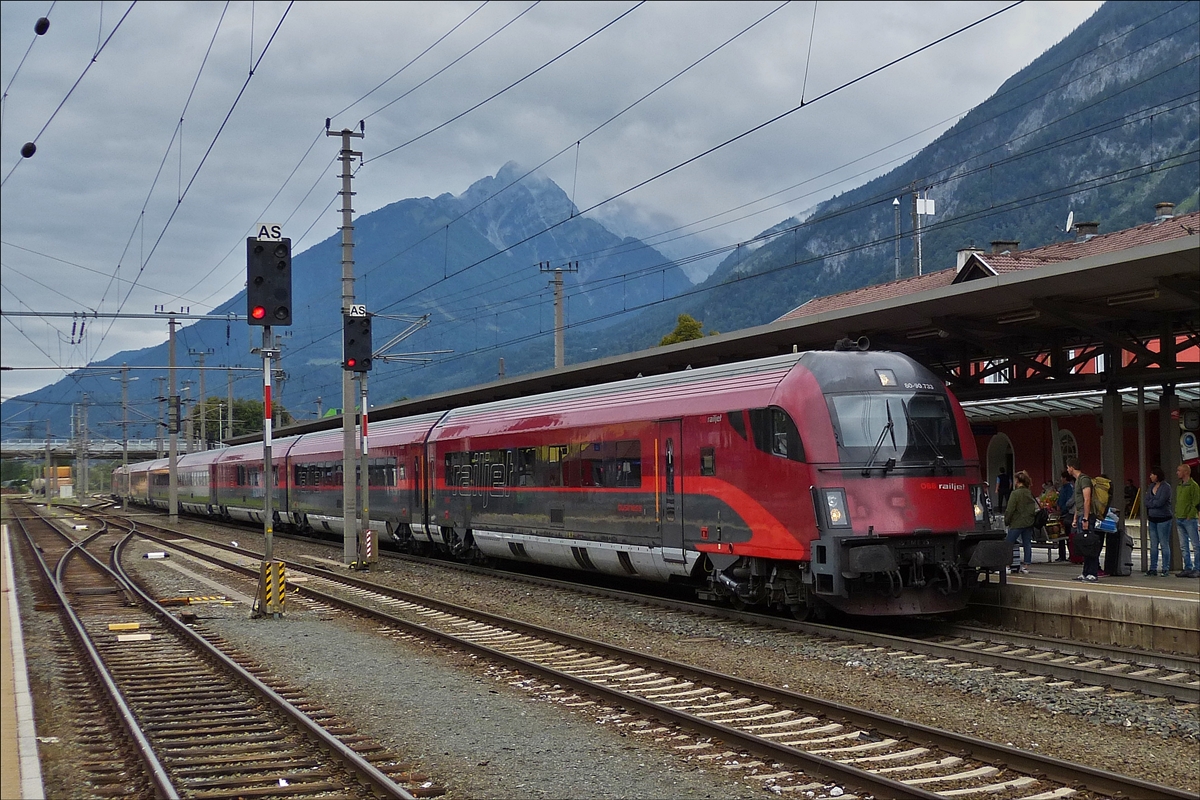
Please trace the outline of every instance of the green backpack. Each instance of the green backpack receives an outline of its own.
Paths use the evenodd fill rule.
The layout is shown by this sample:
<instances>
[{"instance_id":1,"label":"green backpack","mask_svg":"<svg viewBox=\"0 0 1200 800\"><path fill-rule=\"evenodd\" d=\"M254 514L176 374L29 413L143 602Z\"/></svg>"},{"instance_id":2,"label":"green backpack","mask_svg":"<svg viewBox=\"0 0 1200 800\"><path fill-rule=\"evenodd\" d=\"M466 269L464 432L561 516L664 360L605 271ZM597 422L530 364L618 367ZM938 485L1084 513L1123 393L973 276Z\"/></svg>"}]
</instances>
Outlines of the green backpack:
<instances>
[{"instance_id":1,"label":"green backpack","mask_svg":"<svg viewBox=\"0 0 1200 800\"><path fill-rule=\"evenodd\" d=\"M1092 514L1103 519L1107 513L1111 496L1111 483L1110 479L1100 476L1092 479Z\"/></svg>"}]
</instances>

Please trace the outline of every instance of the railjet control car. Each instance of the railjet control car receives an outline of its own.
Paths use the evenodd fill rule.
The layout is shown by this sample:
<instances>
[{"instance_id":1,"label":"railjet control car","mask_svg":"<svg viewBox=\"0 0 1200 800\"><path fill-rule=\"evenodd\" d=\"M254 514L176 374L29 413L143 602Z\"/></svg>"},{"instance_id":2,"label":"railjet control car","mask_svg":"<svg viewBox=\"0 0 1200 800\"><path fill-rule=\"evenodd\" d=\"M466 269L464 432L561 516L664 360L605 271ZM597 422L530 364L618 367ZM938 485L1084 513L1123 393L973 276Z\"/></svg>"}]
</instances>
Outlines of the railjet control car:
<instances>
[{"instance_id":1,"label":"railjet control car","mask_svg":"<svg viewBox=\"0 0 1200 800\"><path fill-rule=\"evenodd\" d=\"M458 558L515 560L659 581L689 582L704 599L785 608L802 617L826 605L857 615L916 615L961 610L981 570L1005 567L1012 551L992 528L986 489L968 423L956 400L930 372L900 353L816 350L459 408L372 424L369 477L372 526L410 551L438 551ZM305 529L342 531L341 432L327 431L275 440L273 452L277 522ZM262 521L261 444L183 456L178 466L184 510ZM164 505L167 466L161 460L130 466L134 500ZM119 470L113 487L127 486Z\"/></svg>"}]
</instances>

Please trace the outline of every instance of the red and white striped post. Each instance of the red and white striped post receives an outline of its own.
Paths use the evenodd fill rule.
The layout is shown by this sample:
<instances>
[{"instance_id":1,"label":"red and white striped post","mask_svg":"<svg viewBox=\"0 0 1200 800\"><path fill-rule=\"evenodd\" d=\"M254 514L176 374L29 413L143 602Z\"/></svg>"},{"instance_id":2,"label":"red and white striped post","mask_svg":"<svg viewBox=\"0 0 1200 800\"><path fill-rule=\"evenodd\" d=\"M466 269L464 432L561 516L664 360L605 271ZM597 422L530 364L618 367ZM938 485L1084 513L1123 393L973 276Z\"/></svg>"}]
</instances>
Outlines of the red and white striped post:
<instances>
[{"instance_id":1,"label":"red and white striped post","mask_svg":"<svg viewBox=\"0 0 1200 800\"><path fill-rule=\"evenodd\" d=\"M263 326L263 343L261 349L263 360L264 399L263 403L264 415L263 479L264 493L263 507L264 511L264 561L270 563L273 558L273 496L272 421L272 394L271 345L273 341L270 326Z\"/></svg>"},{"instance_id":2,"label":"red and white striped post","mask_svg":"<svg viewBox=\"0 0 1200 800\"><path fill-rule=\"evenodd\" d=\"M356 376L360 383L361 435L360 468L359 466L360 479L361 537L359 541L357 561L364 567L377 560L375 537L370 524L369 496L370 484L368 432L368 374L364 372Z\"/></svg>"}]
</instances>

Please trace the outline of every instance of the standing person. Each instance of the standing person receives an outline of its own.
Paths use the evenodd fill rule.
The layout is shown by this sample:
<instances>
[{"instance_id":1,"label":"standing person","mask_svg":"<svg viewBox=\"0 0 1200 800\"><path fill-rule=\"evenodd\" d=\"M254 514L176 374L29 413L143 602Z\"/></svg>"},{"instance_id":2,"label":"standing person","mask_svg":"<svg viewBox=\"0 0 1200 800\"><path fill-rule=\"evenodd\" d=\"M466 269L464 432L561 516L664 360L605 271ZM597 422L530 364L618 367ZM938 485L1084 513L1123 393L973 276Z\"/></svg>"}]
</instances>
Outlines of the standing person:
<instances>
[{"instance_id":1,"label":"standing person","mask_svg":"<svg viewBox=\"0 0 1200 800\"><path fill-rule=\"evenodd\" d=\"M1191 466L1185 463L1176 468L1179 482L1176 492L1175 515L1180 534L1184 570L1177 574L1177 577L1193 578L1200 577L1200 532L1198 532L1198 516L1200 516L1200 486L1191 477Z\"/></svg>"},{"instance_id":2,"label":"standing person","mask_svg":"<svg viewBox=\"0 0 1200 800\"><path fill-rule=\"evenodd\" d=\"M1000 467L997 479L997 507L1006 509L1009 501L1010 494L1012 490L1012 479L1004 467Z\"/></svg>"},{"instance_id":3,"label":"standing person","mask_svg":"<svg viewBox=\"0 0 1200 800\"><path fill-rule=\"evenodd\" d=\"M1161 466L1153 466L1150 472L1150 484L1143 493L1149 524L1150 569L1145 574L1152 577L1158 574L1158 557L1161 548L1163 562L1162 576L1168 576L1171 560L1171 536L1173 509L1171 486L1165 480L1165 474Z\"/></svg>"},{"instance_id":4,"label":"standing person","mask_svg":"<svg viewBox=\"0 0 1200 800\"><path fill-rule=\"evenodd\" d=\"M1056 561L1061 562L1067 561L1067 544L1071 543L1073 551L1074 491L1074 479L1068 471L1064 470L1061 475L1061 482L1058 492L1058 497L1056 504L1059 515L1060 526L1063 537L1059 543L1059 555Z\"/></svg>"},{"instance_id":5,"label":"standing person","mask_svg":"<svg viewBox=\"0 0 1200 800\"><path fill-rule=\"evenodd\" d=\"M1020 538L1023 548L1023 558L1020 565L1015 564L1011 569L1012 573L1028 573L1027 566L1031 564L1032 540L1035 518L1038 505L1031 492L1031 478L1025 470L1016 472L1016 487L1011 493L1005 511L1005 523L1009 528L1006 540L1009 544L1014 544Z\"/></svg>"},{"instance_id":6,"label":"standing person","mask_svg":"<svg viewBox=\"0 0 1200 800\"><path fill-rule=\"evenodd\" d=\"M1083 572L1074 580L1097 583L1099 570L1099 556L1102 546L1103 536L1093 528L1098 519L1093 508L1092 479L1081 471L1079 459L1071 456L1066 462L1066 467L1075 481L1075 528L1077 532L1077 546L1083 557Z\"/></svg>"}]
</instances>

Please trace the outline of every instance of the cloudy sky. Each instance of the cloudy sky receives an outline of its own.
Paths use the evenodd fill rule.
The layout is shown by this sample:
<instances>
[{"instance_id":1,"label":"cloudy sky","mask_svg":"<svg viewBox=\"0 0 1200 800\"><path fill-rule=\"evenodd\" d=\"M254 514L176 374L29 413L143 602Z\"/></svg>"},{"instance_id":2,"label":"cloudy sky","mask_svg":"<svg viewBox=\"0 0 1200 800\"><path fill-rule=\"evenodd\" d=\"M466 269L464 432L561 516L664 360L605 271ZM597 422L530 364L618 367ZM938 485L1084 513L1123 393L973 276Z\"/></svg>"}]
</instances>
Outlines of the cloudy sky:
<instances>
[{"instance_id":1,"label":"cloudy sky","mask_svg":"<svg viewBox=\"0 0 1200 800\"><path fill-rule=\"evenodd\" d=\"M497 2L141 2L2 2L0 78L5 86L0 147L2 360L4 399L58 380L63 373L19 368L76 365L165 339L164 320L93 321L81 338L71 319L12 316L32 311L152 314L158 306L202 314L242 289L245 238L257 222L281 222L298 252L338 232L338 140L324 136L326 117L336 131L366 121L354 205L358 215L403 198L460 192L509 161L541 168L585 209L620 232L646 237L705 219L703 235L673 243L674 254L739 241L891 168L928 142L1097 10L1098 2L1027 2L844 89L843 85L1009 5L1003 2ZM603 202L796 107L803 98L806 107L610 202ZM52 22L45 36L34 36L34 22L44 15ZM20 148L32 140L37 153L23 160Z\"/></svg>"}]
</instances>

